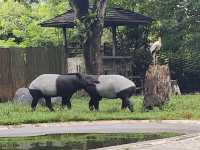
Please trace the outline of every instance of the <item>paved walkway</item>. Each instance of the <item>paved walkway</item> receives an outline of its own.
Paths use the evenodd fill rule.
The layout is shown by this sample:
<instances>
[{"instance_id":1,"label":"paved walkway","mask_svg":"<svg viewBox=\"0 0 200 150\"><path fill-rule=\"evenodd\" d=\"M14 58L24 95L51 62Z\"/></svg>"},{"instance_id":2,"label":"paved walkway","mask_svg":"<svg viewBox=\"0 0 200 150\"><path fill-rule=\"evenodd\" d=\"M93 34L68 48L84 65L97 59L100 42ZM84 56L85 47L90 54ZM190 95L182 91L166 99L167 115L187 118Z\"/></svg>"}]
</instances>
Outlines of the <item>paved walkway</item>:
<instances>
[{"instance_id":1,"label":"paved walkway","mask_svg":"<svg viewBox=\"0 0 200 150\"><path fill-rule=\"evenodd\" d=\"M0 137L9 137L30 136L34 136L50 134L72 133L147 133L168 132L172 132L190 134L199 132L200 134L200 121L187 121L181 120L177 121L170 120L166 121L106 121L84 122L79 122L57 123L32 124L29 124L13 126L0 126Z\"/></svg>"}]
</instances>

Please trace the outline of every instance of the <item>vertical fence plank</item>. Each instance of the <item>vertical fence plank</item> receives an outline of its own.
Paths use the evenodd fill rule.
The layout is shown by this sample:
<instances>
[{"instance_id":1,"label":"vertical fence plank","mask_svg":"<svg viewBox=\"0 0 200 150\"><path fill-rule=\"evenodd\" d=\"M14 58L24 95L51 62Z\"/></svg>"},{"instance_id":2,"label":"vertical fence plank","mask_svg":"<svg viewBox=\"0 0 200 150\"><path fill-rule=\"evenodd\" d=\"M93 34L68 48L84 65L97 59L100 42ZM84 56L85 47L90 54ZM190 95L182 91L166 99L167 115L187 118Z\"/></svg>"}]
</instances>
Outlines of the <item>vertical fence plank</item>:
<instances>
[{"instance_id":1,"label":"vertical fence plank","mask_svg":"<svg viewBox=\"0 0 200 150\"><path fill-rule=\"evenodd\" d=\"M11 63L10 49L6 49L2 48L0 50L0 102L3 101L4 101L11 98L12 96L12 88L13 90L12 85L13 87L12 80L10 71L11 71L10 65L11 67L10 61Z\"/></svg>"},{"instance_id":2,"label":"vertical fence plank","mask_svg":"<svg viewBox=\"0 0 200 150\"><path fill-rule=\"evenodd\" d=\"M25 62L26 60L25 55L26 57L24 50L22 49L21 49L14 48L10 49L11 58L11 62L10 64L11 64L10 68L11 68L10 72L12 79L12 98L14 95L16 90L21 87L25 86L26 80L25 75L26 65L25 67L26 62Z\"/></svg>"}]
</instances>

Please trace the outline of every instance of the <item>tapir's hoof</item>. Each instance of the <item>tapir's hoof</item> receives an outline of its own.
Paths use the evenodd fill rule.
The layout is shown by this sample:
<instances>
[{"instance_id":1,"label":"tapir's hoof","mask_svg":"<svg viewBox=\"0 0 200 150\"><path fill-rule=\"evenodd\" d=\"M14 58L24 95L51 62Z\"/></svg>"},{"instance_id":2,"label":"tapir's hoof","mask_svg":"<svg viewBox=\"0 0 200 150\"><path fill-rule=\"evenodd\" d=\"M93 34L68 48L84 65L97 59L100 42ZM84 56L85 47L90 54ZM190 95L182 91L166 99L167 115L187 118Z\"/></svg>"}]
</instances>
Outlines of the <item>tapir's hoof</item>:
<instances>
[{"instance_id":1,"label":"tapir's hoof","mask_svg":"<svg viewBox=\"0 0 200 150\"><path fill-rule=\"evenodd\" d=\"M36 108L32 108L32 112L35 112Z\"/></svg>"},{"instance_id":2,"label":"tapir's hoof","mask_svg":"<svg viewBox=\"0 0 200 150\"><path fill-rule=\"evenodd\" d=\"M50 110L50 112L54 112L56 111L52 108L48 110Z\"/></svg>"},{"instance_id":3,"label":"tapir's hoof","mask_svg":"<svg viewBox=\"0 0 200 150\"><path fill-rule=\"evenodd\" d=\"M128 109L131 111L129 112L134 112L134 110L132 109Z\"/></svg>"},{"instance_id":4,"label":"tapir's hoof","mask_svg":"<svg viewBox=\"0 0 200 150\"><path fill-rule=\"evenodd\" d=\"M68 110L71 110L71 107L67 107Z\"/></svg>"},{"instance_id":5,"label":"tapir's hoof","mask_svg":"<svg viewBox=\"0 0 200 150\"><path fill-rule=\"evenodd\" d=\"M91 106L89 107L90 111L93 111L95 109L93 108L95 107Z\"/></svg>"},{"instance_id":6,"label":"tapir's hoof","mask_svg":"<svg viewBox=\"0 0 200 150\"><path fill-rule=\"evenodd\" d=\"M144 112L148 112L154 109L153 108L152 106L144 106L143 110Z\"/></svg>"},{"instance_id":7,"label":"tapir's hoof","mask_svg":"<svg viewBox=\"0 0 200 150\"><path fill-rule=\"evenodd\" d=\"M67 110L65 111L70 110L71 110L71 107L64 107L63 105L62 110Z\"/></svg>"}]
</instances>

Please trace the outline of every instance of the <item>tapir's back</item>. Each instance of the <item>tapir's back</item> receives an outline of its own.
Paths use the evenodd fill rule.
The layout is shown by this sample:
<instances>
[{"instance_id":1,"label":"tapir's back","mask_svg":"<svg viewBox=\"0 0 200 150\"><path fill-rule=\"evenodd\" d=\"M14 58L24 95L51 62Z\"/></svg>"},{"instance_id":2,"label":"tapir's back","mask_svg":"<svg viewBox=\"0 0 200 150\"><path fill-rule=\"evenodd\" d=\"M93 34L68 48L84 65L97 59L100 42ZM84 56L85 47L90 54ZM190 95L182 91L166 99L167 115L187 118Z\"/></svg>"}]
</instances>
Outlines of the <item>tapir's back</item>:
<instances>
[{"instance_id":1,"label":"tapir's back","mask_svg":"<svg viewBox=\"0 0 200 150\"><path fill-rule=\"evenodd\" d=\"M40 90L43 94L54 95L57 93L56 86L56 82L57 78L61 75L55 74L44 74L39 76L34 80L32 81L29 87L29 89L35 89Z\"/></svg>"},{"instance_id":2,"label":"tapir's back","mask_svg":"<svg viewBox=\"0 0 200 150\"><path fill-rule=\"evenodd\" d=\"M132 81L128 79L123 76L119 75L100 75L98 79L100 83L96 85L97 89L98 90L100 95L103 97L112 98L116 98L118 92L122 91L130 87L135 87L135 85Z\"/></svg>"}]
</instances>

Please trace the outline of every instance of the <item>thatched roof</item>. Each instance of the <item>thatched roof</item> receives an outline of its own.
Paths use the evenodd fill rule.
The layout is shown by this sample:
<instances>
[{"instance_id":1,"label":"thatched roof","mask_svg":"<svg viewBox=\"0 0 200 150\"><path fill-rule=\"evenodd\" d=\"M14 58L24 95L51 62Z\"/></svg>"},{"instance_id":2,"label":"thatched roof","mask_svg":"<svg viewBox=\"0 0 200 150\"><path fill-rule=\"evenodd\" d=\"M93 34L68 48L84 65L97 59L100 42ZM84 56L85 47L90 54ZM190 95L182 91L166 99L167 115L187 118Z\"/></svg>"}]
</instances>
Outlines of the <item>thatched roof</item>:
<instances>
[{"instance_id":1,"label":"thatched roof","mask_svg":"<svg viewBox=\"0 0 200 150\"><path fill-rule=\"evenodd\" d=\"M142 24L146 25L151 24L151 23L153 19L150 17L134 12L120 8L112 8L107 10L105 18L105 27L110 26L123 26L137 24ZM42 26L45 27L60 27L71 28L75 26L75 24L74 22L76 18L75 13L71 10L69 11L68 11L63 14L56 16L56 17L46 21L45 21L39 24Z\"/></svg>"}]
</instances>

